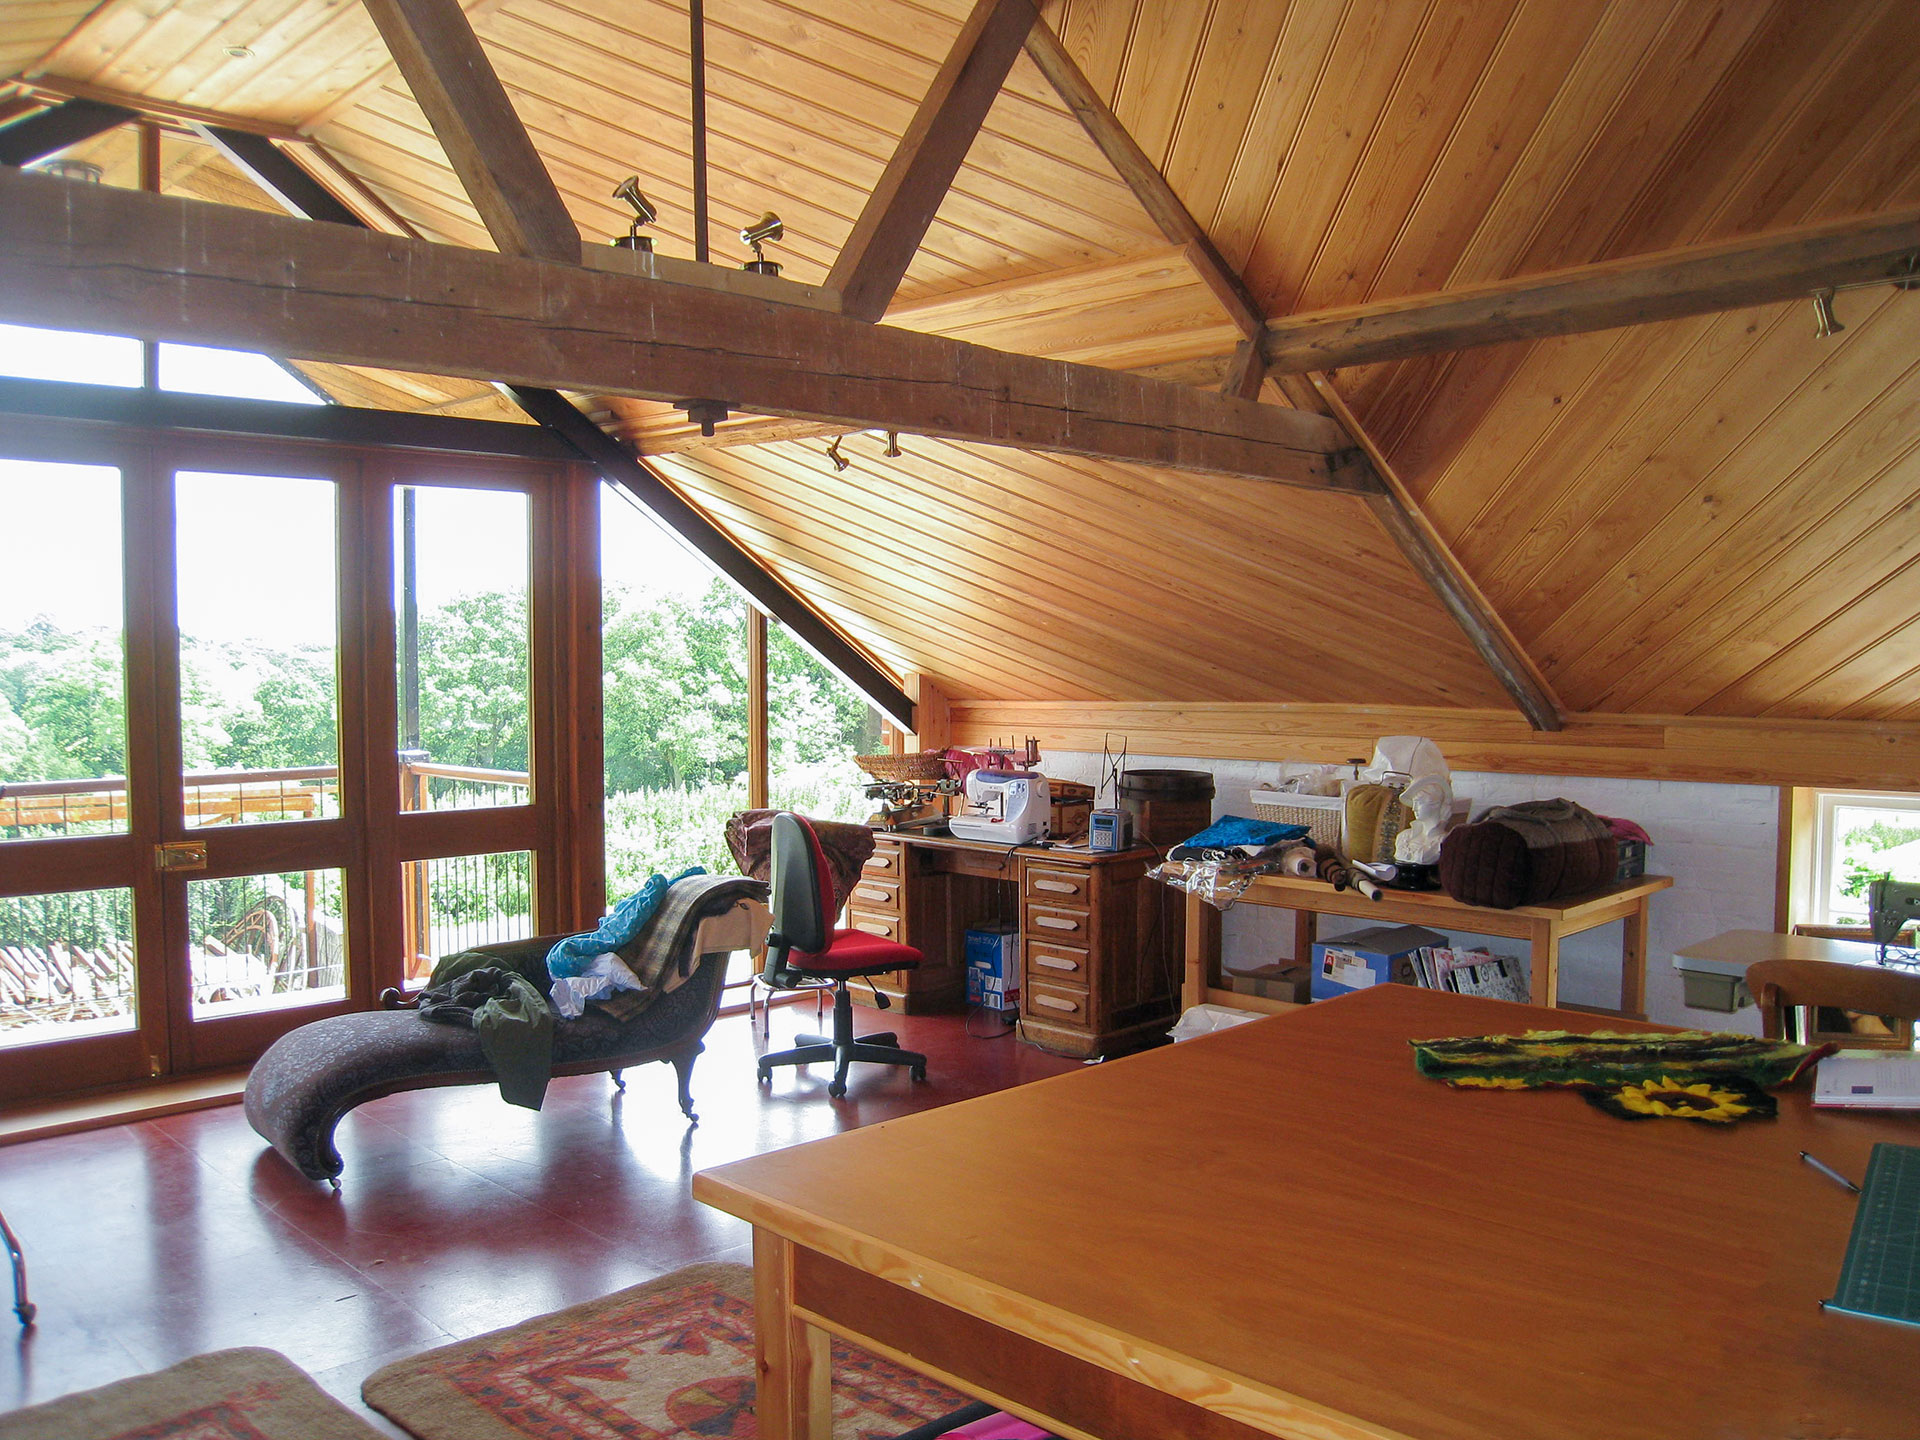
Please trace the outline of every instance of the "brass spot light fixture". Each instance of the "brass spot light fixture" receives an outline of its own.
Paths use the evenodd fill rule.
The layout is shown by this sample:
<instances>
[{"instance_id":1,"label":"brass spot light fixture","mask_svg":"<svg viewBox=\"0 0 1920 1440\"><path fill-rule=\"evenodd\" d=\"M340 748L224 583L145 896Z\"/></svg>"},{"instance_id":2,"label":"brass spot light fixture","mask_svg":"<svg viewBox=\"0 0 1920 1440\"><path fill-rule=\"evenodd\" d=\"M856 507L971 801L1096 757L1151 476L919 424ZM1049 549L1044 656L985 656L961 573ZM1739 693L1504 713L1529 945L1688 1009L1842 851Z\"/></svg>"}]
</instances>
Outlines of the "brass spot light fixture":
<instances>
[{"instance_id":1,"label":"brass spot light fixture","mask_svg":"<svg viewBox=\"0 0 1920 1440\"><path fill-rule=\"evenodd\" d=\"M624 201L634 212L628 234L611 240L613 246L643 253L653 253L653 238L640 234L642 227L653 223L657 217L657 211L653 204L643 195L638 186L638 178L635 174L624 179L611 194L613 198Z\"/></svg>"},{"instance_id":2,"label":"brass spot light fixture","mask_svg":"<svg viewBox=\"0 0 1920 1440\"><path fill-rule=\"evenodd\" d=\"M1836 316L1833 305L1835 290L1829 286L1812 292L1811 297L1816 319L1816 334L1818 338L1827 338L1846 328Z\"/></svg>"},{"instance_id":3,"label":"brass spot light fixture","mask_svg":"<svg viewBox=\"0 0 1920 1440\"><path fill-rule=\"evenodd\" d=\"M739 231L741 241L752 248L755 258L743 266L746 271L769 276L778 276L781 268L776 262L765 260L763 249L765 243L779 241L784 235L783 223L778 215L769 211L752 224Z\"/></svg>"}]
</instances>

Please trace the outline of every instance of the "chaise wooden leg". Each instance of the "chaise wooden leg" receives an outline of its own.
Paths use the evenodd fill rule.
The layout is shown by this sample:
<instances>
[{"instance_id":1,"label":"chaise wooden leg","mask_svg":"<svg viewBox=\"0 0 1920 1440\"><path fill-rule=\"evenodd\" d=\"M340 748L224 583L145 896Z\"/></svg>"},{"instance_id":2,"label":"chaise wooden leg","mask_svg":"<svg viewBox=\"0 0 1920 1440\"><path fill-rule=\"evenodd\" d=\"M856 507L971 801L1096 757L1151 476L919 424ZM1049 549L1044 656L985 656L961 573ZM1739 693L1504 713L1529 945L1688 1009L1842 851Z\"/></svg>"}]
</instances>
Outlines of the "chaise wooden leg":
<instances>
[{"instance_id":1,"label":"chaise wooden leg","mask_svg":"<svg viewBox=\"0 0 1920 1440\"><path fill-rule=\"evenodd\" d=\"M695 1059L704 1049L704 1042L696 1042L690 1049L674 1056L672 1061L678 1080L678 1099L680 1107L688 1121L698 1124L698 1117L694 1110L690 1086L692 1069Z\"/></svg>"}]
</instances>

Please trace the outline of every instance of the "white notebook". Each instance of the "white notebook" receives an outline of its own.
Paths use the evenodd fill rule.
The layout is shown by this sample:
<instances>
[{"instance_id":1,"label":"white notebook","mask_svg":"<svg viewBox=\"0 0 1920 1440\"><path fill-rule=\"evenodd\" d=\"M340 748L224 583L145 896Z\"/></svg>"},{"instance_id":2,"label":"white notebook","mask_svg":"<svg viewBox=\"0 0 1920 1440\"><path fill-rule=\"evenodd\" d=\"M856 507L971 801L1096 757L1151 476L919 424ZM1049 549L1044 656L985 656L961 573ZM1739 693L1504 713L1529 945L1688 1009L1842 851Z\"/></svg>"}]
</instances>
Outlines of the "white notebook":
<instances>
[{"instance_id":1,"label":"white notebook","mask_svg":"<svg viewBox=\"0 0 1920 1440\"><path fill-rule=\"evenodd\" d=\"M1829 1056L1818 1063L1813 1100L1815 1106L1905 1109L1920 1109L1920 1057L1897 1054L1889 1057Z\"/></svg>"}]
</instances>

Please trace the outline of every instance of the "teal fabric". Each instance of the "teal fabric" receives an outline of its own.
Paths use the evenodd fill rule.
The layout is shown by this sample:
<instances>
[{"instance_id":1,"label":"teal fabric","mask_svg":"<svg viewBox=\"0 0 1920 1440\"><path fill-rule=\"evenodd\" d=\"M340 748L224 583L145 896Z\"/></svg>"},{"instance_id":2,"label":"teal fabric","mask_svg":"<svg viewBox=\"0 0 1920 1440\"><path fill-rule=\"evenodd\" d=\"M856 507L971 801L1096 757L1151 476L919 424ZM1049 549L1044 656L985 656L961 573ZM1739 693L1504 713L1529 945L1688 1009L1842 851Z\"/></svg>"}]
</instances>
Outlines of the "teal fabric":
<instances>
[{"instance_id":1,"label":"teal fabric","mask_svg":"<svg viewBox=\"0 0 1920 1440\"><path fill-rule=\"evenodd\" d=\"M670 879L662 874L653 874L637 893L623 901L604 919L595 931L566 938L552 947L547 956L547 970L553 978L581 975L596 956L618 950L636 938L663 901L669 889L681 880L706 873L703 866L691 866Z\"/></svg>"}]
</instances>

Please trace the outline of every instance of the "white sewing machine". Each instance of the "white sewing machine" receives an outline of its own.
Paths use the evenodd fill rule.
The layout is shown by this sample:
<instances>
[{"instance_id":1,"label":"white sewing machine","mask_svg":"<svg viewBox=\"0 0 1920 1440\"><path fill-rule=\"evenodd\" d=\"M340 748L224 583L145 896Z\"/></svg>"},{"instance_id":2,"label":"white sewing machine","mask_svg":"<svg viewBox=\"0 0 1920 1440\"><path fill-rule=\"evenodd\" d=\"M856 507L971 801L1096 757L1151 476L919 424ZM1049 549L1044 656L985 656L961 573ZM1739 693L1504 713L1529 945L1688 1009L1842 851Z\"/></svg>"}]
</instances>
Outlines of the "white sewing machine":
<instances>
[{"instance_id":1,"label":"white sewing machine","mask_svg":"<svg viewBox=\"0 0 1920 1440\"><path fill-rule=\"evenodd\" d=\"M1049 780L1035 772L975 770L964 781L964 807L948 818L949 830L956 838L1008 845L1025 844L1046 837L1050 822L1051 800Z\"/></svg>"}]
</instances>

